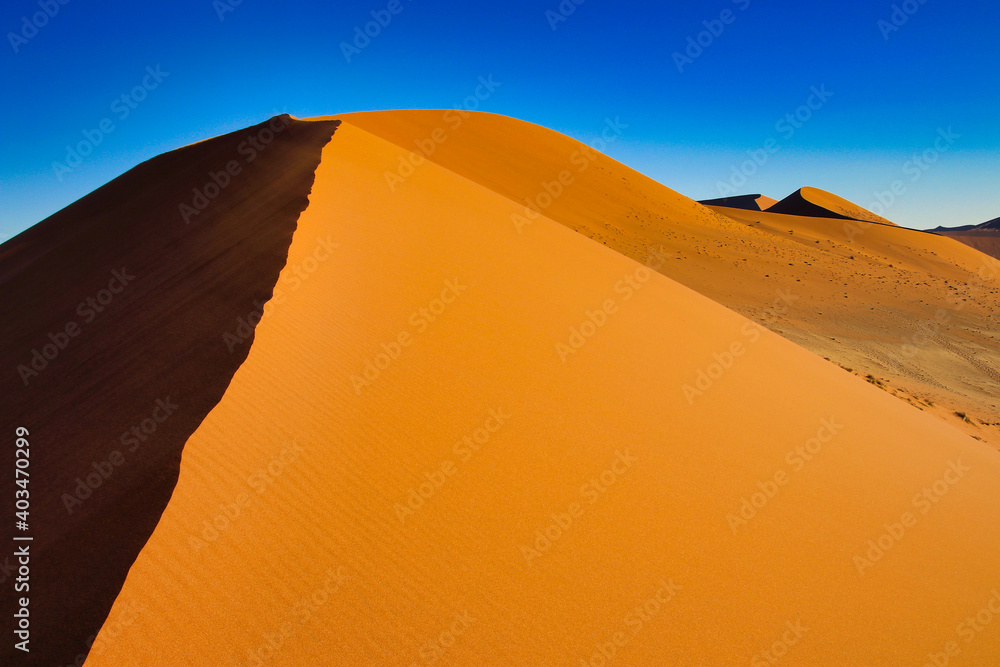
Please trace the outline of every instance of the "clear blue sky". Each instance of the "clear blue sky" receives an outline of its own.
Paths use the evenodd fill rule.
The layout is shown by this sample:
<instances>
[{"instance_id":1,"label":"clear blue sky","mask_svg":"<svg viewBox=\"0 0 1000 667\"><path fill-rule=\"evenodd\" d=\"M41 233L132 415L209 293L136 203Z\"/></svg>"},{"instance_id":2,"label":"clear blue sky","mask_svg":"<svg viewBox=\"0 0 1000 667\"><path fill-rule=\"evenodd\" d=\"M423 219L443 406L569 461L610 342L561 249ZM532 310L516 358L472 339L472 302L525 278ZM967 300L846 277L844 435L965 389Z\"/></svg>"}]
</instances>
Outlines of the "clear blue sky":
<instances>
[{"instance_id":1,"label":"clear blue sky","mask_svg":"<svg viewBox=\"0 0 1000 667\"><path fill-rule=\"evenodd\" d=\"M1000 8L995 1L908 0L893 24L893 2L873 0L657 2L564 1L548 0L486 3L402 0L386 26L348 61L341 46L390 1L220 0L91 3L80 0L7 0L0 11L3 96L0 129L0 239L14 235L150 157L185 144L253 124L282 111L303 117L371 109L456 107L475 91L478 77L492 75L501 85L479 108L537 122L585 141L595 141L607 117L629 125L607 153L686 195L699 199L718 196L750 153L769 145L774 152L733 190L783 197L804 184L828 189L866 206L876 201L874 193L902 180L906 191L884 212L887 217L912 228L979 223L1000 215ZM114 126L86 158L57 177L52 163L67 161L67 147L93 137L103 121ZM954 133L933 164L916 165L911 157L934 148L940 129ZM822 86L833 95L808 111L798 109ZM674 54L689 49L689 37L704 44L678 63ZM146 82L141 101L119 99ZM798 110L807 122L777 123ZM165 73L153 79L146 67Z\"/></svg>"}]
</instances>

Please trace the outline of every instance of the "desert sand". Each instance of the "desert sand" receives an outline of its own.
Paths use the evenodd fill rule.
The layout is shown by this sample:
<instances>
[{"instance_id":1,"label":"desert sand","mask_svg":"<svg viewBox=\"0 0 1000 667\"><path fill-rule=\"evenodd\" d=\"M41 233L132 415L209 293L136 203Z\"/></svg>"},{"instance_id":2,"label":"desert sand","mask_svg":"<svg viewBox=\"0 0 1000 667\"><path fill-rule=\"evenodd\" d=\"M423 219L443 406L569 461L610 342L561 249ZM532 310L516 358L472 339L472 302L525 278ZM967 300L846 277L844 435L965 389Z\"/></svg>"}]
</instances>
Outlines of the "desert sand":
<instances>
[{"instance_id":1,"label":"desert sand","mask_svg":"<svg viewBox=\"0 0 1000 667\"><path fill-rule=\"evenodd\" d=\"M783 290L803 293L796 307L828 297L831 270L855 296L854 306L822 304L828 320L873 298L866 288L898 274L931 286L887 286L885 310L866 314L867 320L961 287L981 264L981 254L950 239L874 224L850 247L840 221L745 211L754 221L710 210L554 132L502 117L473 114L454 128L440 111L347 115L325 148L276 285L288 288L269 302L247 355L222 397L185 443L177 483L159 522L131 569L85 664L454 665L568 664L705 665L755 664L868 665L921 664L955 649L965 664L989 664L1000 652L998 628L967 621L997 599L1000 495L1000 457L995 449L728 308L765 309ZM976 300L962 312L995 333L995 311ZM428 160L414 141L432 137L436 147Z\"/></svg>"}]
</instances>

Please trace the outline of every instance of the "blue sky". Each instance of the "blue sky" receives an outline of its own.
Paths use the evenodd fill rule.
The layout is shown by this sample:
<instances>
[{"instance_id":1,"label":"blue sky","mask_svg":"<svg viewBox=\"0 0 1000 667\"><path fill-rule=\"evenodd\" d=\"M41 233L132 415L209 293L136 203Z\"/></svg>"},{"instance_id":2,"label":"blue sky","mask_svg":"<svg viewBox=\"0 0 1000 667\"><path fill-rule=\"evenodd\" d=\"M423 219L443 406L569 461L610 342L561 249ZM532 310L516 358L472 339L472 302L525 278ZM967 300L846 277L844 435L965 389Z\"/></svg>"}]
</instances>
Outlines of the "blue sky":
<instances>
[{"instance_id":1,"label":"blue sky","mask_svg":"<svg viewBox=\"0 0 1000 667\"><path fill-rule=\"evenodd\" d=\"M671 3L550 0L486 3L389 0L331 2L230 0L159 3L7 0L0 11L3 99L0 103L0 240L18 233L146 159L179 146L253 124L280 112L305 117L371 109L457 107L474 92L481 76L501 83L479 108L539 123L586 141L595 141L609 117L628 126L608 154L697 200L734 192L761 192L780 199L804 184L822 187L869 207L898 180L904 190L884 211L885 217L914 228L977 223L1000 216L1000 48L1000 8L995 2L850 0L799 2L747 0ZM367 44L361 40L345 55L344 44L378 16L386 23ZM66 149L82 142L96 145L77 165Z\"/></svg>"}]
</instances>

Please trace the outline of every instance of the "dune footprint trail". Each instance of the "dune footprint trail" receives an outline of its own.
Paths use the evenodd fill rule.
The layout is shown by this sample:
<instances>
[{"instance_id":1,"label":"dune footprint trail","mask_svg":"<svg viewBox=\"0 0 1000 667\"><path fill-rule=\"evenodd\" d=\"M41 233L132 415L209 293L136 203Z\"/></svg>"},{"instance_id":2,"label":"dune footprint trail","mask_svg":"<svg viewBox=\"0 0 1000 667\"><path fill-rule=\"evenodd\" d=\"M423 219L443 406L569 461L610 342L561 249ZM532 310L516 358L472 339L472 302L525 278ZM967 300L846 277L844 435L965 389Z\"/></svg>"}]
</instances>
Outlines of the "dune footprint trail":
<instances>
[{"instance_id":1,"label":"dune footprint trail","mask_svg":"<svg viewBox=\"0 0 1000 667\"><path fill-rule=\"evenodd\" d=\"M982 631L965 644L955 627L989 601L996 586L1000 528L984 520L1000 511L1000 460L996 452L664 276L541 215L520 234L510 217L524 205L432 161L421 165L392 193L383 175L413 155L345 118L323 155L278 283L290 287L268 305L249 353L223 397L185 445L177 487L152 536L136 560L86 665L602 664L611 654L619 664L744 665L783 641L789 664L921 664L950 641L959 641L966 664L983 664L1000 652L1000 632ZM685 392L702 370L717 377L702 394ZM945 485L933 503L914 496Z\"/></svg>"}]
</instances>

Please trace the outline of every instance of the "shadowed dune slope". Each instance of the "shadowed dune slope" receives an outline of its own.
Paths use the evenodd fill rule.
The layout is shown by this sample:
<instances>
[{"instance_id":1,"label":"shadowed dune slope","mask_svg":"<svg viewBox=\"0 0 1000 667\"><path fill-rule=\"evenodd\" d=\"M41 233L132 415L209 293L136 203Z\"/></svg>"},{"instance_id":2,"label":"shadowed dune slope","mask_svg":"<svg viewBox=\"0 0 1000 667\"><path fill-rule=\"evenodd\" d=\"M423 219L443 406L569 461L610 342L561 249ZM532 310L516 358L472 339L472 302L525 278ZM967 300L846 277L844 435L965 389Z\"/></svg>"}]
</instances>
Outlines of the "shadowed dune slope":
<instances>
[{"instance_id":1,"label":"shadowed dune slope","mask_svg":"<svg viewBox=\"0 0 1000 667\"><path fill-rule=\"evenodd\" d=\"M768 208L768 212L813 217L859 220L869 222L891 225L896 224L871 212L858 205L831 193L812 187L804 187Z\"/></svg>"},{"instance_id":2,"label":"shadowed dune slope","mask_svg":"<svg viewBox=\"0 0 1000 667\"><path fill-rule=\"evenodd\" d=\"M281 116L261 125L182 148L150 160L0 246L0 327L4 434L22 425L30 430L30 522L31 548L31 654L16 653L8 639L0 649L0 664L10 664L14 652L20 664L79 664L110 609L130 566L155 526L175 486L183 444L222 395L253 340L253 312L272 295L300 212L304 209L321 152L337 124L308 123ZM5 473L0 508L6 517L13 516L13 480ZM206 206L185 225L180 204ZM5 447L1 459L6 470L13 469L13 447ZM4 596L5 618L11 618L12 596ZM195 188L207 191L210 199L195 202ZM239 167L226 181L227 164ZM126 658L119 665L143 664Z\"/></svg>"},{"instance_id":3,"label":"shadowed dune slope","mask_svg":"<svg viewBox=\"0 0 1000 667\"><path fill-rule=\"evenodd\" d=\"M1000 315L999 266L988 257L956 241L893 225L705 207L570 138L537 125L493 114L432 111L350 113L342 118L407 150L378 175L393 195L410 188L409 172L428 159L520 204L509 219L518 235L529 234L537 211L643 264L656 252L660 272L837 363L888 383L887 390L1000 449ZM967 414L974 424L957 417L957 411ZM937 322L941 310L948 321Z\"/></svg>"},{"instance_id":4,"label":"shadowed dune slope","mask_svg":"<svg viewBox=\"0 0 1000 667\"><path fill-rule=\"evenodd\" d=\"M950 228L938 227L933 232L959 241L995 258L1000 258L1000 218L977 225L970 225Z\"/></svg>"},{"instance_id":5,"label":"shadowed dune slope","mask_svg":"<svg viewBox=\"0 0 1000 667\"><path fill-rule=\"evenodd\" d=\"M622 664L747 665L784 636L797 638L787 664L915 665L956 637L955 627L994 595L1000 527L984 519L1000 512L1000 455L712 301L541 214L520 234L510 218L524 207L490 187L434 162L422 164L393 192L383 175L412 154L354 124L348 115L323 154L309 206L299 220L282 279L311 263L294 290L268 308L246 360L223 397L186 444L175 494L128 577L87 664L424 665L600 664L602 649ZM1000 651L1000 634L984 631L961 650L969 664L985 664ZM924 514L913 497L945 477L945 495ZM326 261L316 259L319 238L340 244ZM905 520L900 537L881 537Z\"/></svg>"},{"instance_id":6,"label":"shadowed dune slope","mask_svg":"<svg viewBox=\"0 0 1000 667\"><path fill-rule=\"evenodd\" d=\"M754 211L760 211L765 210L778 201L759 194L746 195L735 196L706 200L700 200L699 203L708 206L714 206L743 209Z\"/></svg>"},{"instance_id":7,"label":"shadowed dune slope","mask_svg":"<svg viewBox=\"0 0 1000 667\"><path fill-rule=\"evenodd\" d=\"M939 231L934 233L954 239L995 258L1000 258L1000 231L993 231L987 228L977 227L970 230L961 232Z\"/></svg>"}]
</instances>

